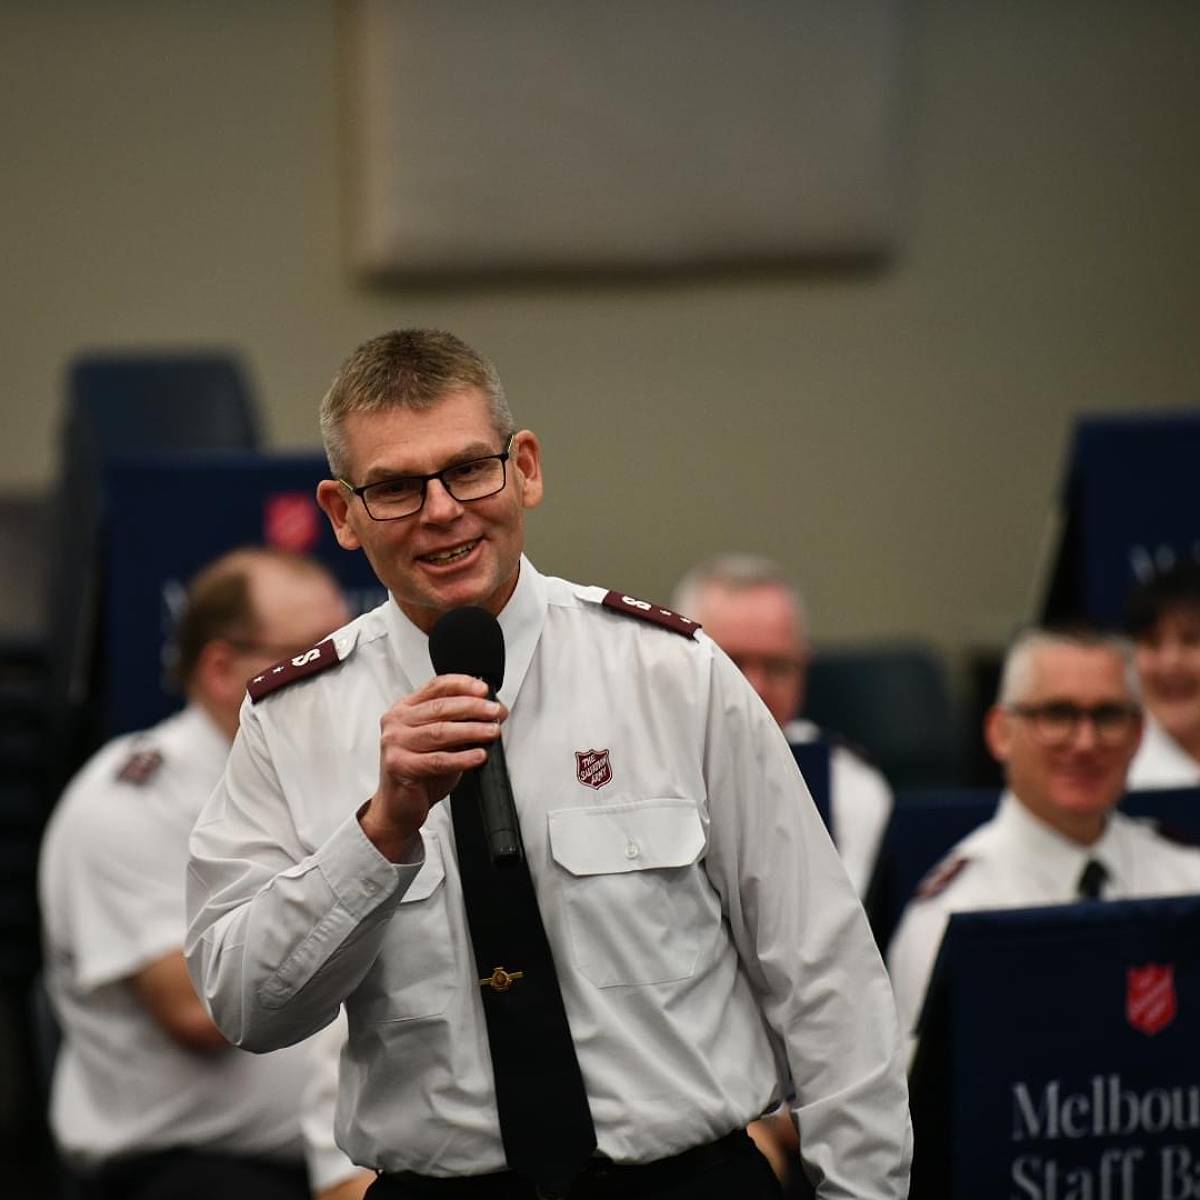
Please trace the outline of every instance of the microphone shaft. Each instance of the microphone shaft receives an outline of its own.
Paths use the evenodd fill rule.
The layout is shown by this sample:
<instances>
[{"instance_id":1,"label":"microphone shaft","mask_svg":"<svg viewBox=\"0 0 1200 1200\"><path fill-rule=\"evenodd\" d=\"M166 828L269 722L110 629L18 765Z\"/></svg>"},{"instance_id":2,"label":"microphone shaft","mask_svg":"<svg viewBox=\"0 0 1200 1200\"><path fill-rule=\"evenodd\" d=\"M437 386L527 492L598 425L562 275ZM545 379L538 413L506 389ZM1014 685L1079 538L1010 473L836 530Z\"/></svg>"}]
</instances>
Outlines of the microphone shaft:
<instances>
[{"instance_id":1,"label":"microphone shaft","mask_svg":"<svg viewBox=\"0 0 1200 1200\"><path fill-rule=\"evenodd\" d=\"M498 739L487 747L487 760L476 770L480 811L492 864L519 860L522 856L519 825L502 742Z\"/></svg>"}]
</instances>

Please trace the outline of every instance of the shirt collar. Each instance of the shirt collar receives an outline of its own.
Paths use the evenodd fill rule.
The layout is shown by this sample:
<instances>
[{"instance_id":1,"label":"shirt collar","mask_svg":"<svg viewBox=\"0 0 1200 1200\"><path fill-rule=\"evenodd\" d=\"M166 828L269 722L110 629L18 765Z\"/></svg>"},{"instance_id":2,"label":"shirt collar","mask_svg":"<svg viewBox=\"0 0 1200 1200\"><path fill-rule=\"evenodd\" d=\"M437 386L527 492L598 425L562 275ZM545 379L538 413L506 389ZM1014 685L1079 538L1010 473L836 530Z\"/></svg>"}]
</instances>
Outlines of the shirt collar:
<instances>
[{"instance_id":1,"label":"shirt collar","mask_svg":"<svg viewBox=\"0 0 1200 1200\"><path fill-rule=\"evenodd\" d=\"M522 554L516 588L498 618L505 642L505 676L498 697L508 708L512 708L533 656L544 624L547 607L547 591L545 579ZM435 674L428 650L428 636L413 624L400 608L393 597L386 604L386 616L390 639L396 659L410 688L415 691Z\"/></svg>"},{"instance_id":2,"label":"shirt collar","mask_svg":"<svg viewBox=\"0 0 1200 1200\"><path fill-rule=\"evenodd\" d=\"M231 742L207 711L198 702L190 702L177 716L177 727L181 735L179 743L184 755L204 764L215 762L223 763L229 753Z\"/></svg>"},{"instance_id":3,"label":"shirt collar","mask_svg":"<svg viewBox=\"0 0 1200 1200\"><path fill-rule=\"evenodd\" d=\"M1034 814L1007 789L1002 795L996 819L1007 835L1016 841L1030 870L1059 886L1065 898L1074 898L1077 882L1085 864L1092 859L1098 860L1107 870L1109 879L1115 881L1119 875L1119 856L1115 845L1114 822L1110 816L1100 840L1089 846L1083 846L1062 834Z\"/></svg>"}]
</instances>

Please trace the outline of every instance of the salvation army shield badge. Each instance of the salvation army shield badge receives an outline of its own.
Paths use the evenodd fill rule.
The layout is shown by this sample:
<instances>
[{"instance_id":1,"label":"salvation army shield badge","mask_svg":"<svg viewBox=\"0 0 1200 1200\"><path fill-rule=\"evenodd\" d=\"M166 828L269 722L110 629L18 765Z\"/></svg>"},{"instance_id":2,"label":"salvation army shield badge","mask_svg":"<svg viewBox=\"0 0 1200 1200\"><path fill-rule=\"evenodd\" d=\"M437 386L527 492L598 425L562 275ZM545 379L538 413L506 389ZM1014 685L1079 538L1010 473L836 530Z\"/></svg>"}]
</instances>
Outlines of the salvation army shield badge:
<instances>
[{"instance_id":1,"label":"salvation army shield badge","mask_svg":"<svg viewBox=\"0 0 1200 1200\"><path fill-rule=\"evenodd\" d=\"M281 492L269 496L266 500L263 513L264 539L269 546L299 554L311 552L318 542L320 533L320 515L315 502L309 494L296 492Z\"/></svg>"},{"instance_id":2,"label":"salvation army shield badge","mask_svg":"<svg viewBox=\"0 0 1200 1200\"><path fill-rule=\"evenodd\" d=\"M599 789L611 781L612 773L609 749L589 749L581 752L576 750L577 776L579 782L594 789Z\"/></svg>"},{"instance_id":3,"label":"salvation army shield badge","mask_svg":"<svg viewBox=\"0 0 1200 1200\"><path fill-rule=\"evenodd\" d=\"M1177 1004L1173 965L1147 964L1141 967L1129 967L1127 973L1126 1014L1128 1021L1134 1029L1151 1036L1166 1028L1176 1016Z\"/></svg>"}]
</instances>

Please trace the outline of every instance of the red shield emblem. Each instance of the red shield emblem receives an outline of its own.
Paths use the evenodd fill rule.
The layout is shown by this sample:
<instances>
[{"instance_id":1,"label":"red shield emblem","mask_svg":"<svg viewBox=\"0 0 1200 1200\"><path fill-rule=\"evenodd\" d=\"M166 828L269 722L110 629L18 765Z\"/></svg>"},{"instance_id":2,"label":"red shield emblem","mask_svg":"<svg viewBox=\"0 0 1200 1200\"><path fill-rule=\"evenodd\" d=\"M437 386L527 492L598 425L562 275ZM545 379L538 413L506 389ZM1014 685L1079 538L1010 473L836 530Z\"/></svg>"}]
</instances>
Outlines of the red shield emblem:
<instances>
[{"instance_id":1,"label":"red shield emblem","mask_svg":"<svg viewBox=\"0 0 1200 1200\"><path fill-rule=\"evenodd\" d=\"M264 539L266 543L278 549L300 554L311 552L319 539L320 523L319 513L314 499L306 493L296 492L274 494L266 499L264 510Z\"/></svg>"},{"instance_id":2,"label":"red shield emblem","mask_svg":"<svg viewBox=\"0 0 1200 1200\"><path fill-rule=\"evenodd\" d=\"M591 749L581 752L575 752L577 767L577 777L580 783L598 790L612 780L612 774L609 751L605 749L600 750Z\"/></svg>"},{"instance_id":3,"label":"red shield emblem","mask_svg":"<svg viewBox=\"0 0 1200 1200\"><path fill-rule=\"evenodd\" d=\"M1177 1014L1177 1005L1173 965L1148 964L1140 968L1130 967L1127 972L1126 1014L1130 1024L1136 1029L1148 1035L1156 1034L1169 1025Z\"/></svg>"}]
</instances>

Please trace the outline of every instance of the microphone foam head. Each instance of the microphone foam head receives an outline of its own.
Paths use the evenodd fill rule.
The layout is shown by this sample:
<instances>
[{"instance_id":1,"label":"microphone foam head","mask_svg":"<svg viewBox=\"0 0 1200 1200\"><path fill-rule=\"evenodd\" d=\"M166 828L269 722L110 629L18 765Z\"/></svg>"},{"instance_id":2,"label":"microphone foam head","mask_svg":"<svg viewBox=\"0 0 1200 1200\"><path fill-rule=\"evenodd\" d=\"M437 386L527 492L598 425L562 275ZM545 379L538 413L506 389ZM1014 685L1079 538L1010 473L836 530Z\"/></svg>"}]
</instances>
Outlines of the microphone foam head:
<instances>
[{"instance_id":1,"label":"microphone foam head","mask_svg":"<svg viewBox=\"0 0 1200 1200\"><path fill-rule=\"evenodd\" d=\"M429 639L430 658L437 674L464 674L483 679L495 694L499 692L503 682L505 666L505 647L503 633L496 618L484 609L472 606L455 609L444 614L434 626Z\"/></svg>"}]
</instances>

